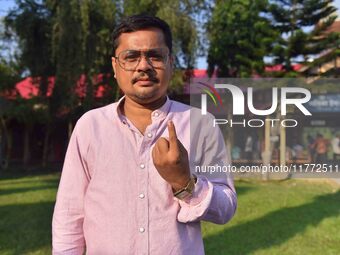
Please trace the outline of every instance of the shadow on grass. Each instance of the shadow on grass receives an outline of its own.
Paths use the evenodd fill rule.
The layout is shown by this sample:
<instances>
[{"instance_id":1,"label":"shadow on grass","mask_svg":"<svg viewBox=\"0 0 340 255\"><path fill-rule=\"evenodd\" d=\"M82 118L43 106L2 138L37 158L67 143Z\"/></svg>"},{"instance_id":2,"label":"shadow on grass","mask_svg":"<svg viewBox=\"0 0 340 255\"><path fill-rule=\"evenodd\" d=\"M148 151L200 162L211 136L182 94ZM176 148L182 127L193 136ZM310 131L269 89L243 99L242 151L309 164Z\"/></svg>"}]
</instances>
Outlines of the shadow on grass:
<instances>
[{"instance_id":1,"label":"shadow on grass","mask_svg":"<svg viewBox=\"0 0 340 255\"><path fill-rule=\"evenodd\" d=\"M231 227L221 232L208 236L204 239L206 255L231 254L251 254L260 249L270 248L272 246L281 244L298 234L304 231L307 227L318 225L323 219L334 216L340 215L340 208L339 204L340 198L340 191L336 193L324 195L316 197L313 202L294 207L280 209L255 220Z\"/></svg>"},{"instance_id":2,"label":"shadow on grass","mask_svg":"<svg viewBox=\"0 0 340 255\"><path fill-rule=\"evenodd\" d=\"M16 168L7 169L5 170L0 168L0 181L4 181L8 180L9 181L27 177L32 177L41 175L52 174L61 174L62 167L61 163L56 166L51 166L44 168L36 166L37 167L29 167L28 169L23 167L23 166Z\"/></svg>"},{"instance_id":3,"label":"shadow on grass","mask_svg":"<svg viewBox=\"0 0 340 255\"><path fill-rule=\"evenodd\" d=\"M0 187L0 196L9 195L19 193L29 192L34 191L38 191L48 189L56 189L58 184L58 182L54 182L56 183L53 183L46 185L31 187L14 188L12 189L1 189Z\"/></svg>"},{"instance_id":4,"label":"shadow on grass","mask_svg":"<svg viewBox=\"0 0 340 255\"><path fill-rule=\"evenodd\" d=\"M51 225L54 203L55 202L40 202L42 203L29 204L9 205L0 207L0 253L6 251L10 251L10 254L25 254L36 250L44 246L47 246L51 244Z\"/></svg>"},{"instance_id":5,"label":"shadow on grass","mask_svg":"<svg viewBox=\"0 0 340 255\"><path fill-rule=\"evenodd\" d=\"M235 186L237 195L240 196L245 194L250 191L252 191L255 189L252 187L243 187Z\"/></svg>"},{"instance_id":6,"label":"shadow on grass","mask_svg":"<svg viewBox=\"0 0 340 255\"><path fill-rule=\"evenodd\" d=\"M49 184L54 185L58 185L60 179L61 173L62 172L46 172L48 171L31 173L15 172L11 172L7 171L9 172L0 173L0 185L29 185L39 183L43 183L49 185Z\"/></svg>"}]
</instances>

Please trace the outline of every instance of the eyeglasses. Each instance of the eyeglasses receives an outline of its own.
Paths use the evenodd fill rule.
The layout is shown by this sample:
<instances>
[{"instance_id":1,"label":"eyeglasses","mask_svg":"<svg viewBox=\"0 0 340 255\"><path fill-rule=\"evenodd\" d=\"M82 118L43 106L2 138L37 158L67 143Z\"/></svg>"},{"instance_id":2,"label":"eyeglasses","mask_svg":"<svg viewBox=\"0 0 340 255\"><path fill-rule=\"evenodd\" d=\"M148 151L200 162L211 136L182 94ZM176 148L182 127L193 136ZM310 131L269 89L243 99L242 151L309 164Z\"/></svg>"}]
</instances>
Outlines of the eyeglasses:
<instances>
[{"instance_id":1,"label":"eyeglasses","mask_svg":"<svg viewBox=\"0 0 340 255\"><path fill-rule=\"evenodd\" d=\"M118 61L118 62L121 67L122 68L127 71L135 71L137 67L141 60L142 56L144 56L146 60L153 68L157 69L157 68L161 69L165 67L169 58L169 54L167 49L163 48L155 48L157 49L143 50L145 51L137 50L125 50L119 53L118 56L114 56Z\"/></svg>"}]
</instances>

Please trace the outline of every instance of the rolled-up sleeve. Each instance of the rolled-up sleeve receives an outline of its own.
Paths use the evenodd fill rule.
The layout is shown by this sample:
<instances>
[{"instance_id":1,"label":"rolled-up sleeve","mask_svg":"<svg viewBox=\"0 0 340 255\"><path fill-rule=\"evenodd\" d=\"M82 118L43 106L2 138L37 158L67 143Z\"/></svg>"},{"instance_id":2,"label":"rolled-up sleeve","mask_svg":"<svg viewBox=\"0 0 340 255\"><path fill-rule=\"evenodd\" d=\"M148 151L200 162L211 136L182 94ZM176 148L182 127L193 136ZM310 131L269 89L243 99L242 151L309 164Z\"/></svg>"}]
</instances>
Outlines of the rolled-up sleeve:
<instances>
[{"instance_id":1,"label":"rolled-up sleeve","mask_svg":"<svg viewBox=\"0 0 340 255\"><path fill-rule=\"evenodd\" d=\"M87 164L85 159L88 148L86 143L87 131L81 128L78 121L70 140L65 159L61 177L58 190L56 202L53 215L52 226L52 241L53 249L52 253L55 255L74 255L83 254L85 249L85 242L83 234L84 204L84 197L90 178ZM80 139L79 134L82 134L82 140Z\"/></svg>"},{"instance_id":2,"label":"rolled-up sleeve","mask_svg":"<svg viewBox=\"0 0 340 255\"><path fill-rule=\"evenodd\" d=\"M193 194L189 199L183 200L178 200L180 205L180 209L177 217L178 221L183 223L203 220L219 224L224 224L230 220L236 212L237 204L237 197L231 173L226 171L231 164L230 155L225 145L223 135L218 127L214 128L205 125L206 128L201 128L198 130L192 130L191 140L191 162L198 162L191 165L191 172L197 176L197 180ZM211 116L207 117L211 120ZM195 134L195 131L200 132Z\"/></svg>"},{"instance_id":3,"label":"rolled-up sleeve","mask_svg":"<svg viewBox=\"0 0 340 255\"><path fill-rule=\"evenodd\" d=\"M228 222L233 216L236 210L237 202L236 192L234 190L232 184L227 185L224 183L218 183L218 181L210 181L205 177L198 177L198 179L192 198L182 201L178 200L180 204L181 208L178 214L178 221L183 223L196 221L203 220L211 222L218 224L224 224Z\"/></svg>"}]
</instances>

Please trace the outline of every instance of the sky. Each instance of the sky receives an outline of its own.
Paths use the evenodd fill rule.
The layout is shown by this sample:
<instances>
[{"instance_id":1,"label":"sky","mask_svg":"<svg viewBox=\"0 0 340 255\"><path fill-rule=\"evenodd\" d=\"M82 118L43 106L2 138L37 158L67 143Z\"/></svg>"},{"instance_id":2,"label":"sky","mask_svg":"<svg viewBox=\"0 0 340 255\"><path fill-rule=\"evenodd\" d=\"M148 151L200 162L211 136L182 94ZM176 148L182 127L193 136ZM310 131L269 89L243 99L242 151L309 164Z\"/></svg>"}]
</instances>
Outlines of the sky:
<instances>
[{"instance_id":1,"label":"sky","mask_svg":"<svg viewBox=\"0 0 340 255\"><path fill-rule=\"evenodd\" d=\"M15 1L13 0L0 0L0 16L2 16L6 15L7 11L12 7L15 6Z\"/></svg>"},{"instance_id":2,"label":"sky","mask_svg":"<svg viewBox=\"0 0 340 255\"><path fill-rule=\"evenodd\" d=\"M13 0L0 0L0 16L5 16L9 9L15 6L15 1ZM196 67L199 69L205 69L207 68L206 57L201 57L199 58L198 58ZM334 3L337 8L338 8L338 18L340 18L340 0L335 0Z\"/></svg>"}]
</instances>

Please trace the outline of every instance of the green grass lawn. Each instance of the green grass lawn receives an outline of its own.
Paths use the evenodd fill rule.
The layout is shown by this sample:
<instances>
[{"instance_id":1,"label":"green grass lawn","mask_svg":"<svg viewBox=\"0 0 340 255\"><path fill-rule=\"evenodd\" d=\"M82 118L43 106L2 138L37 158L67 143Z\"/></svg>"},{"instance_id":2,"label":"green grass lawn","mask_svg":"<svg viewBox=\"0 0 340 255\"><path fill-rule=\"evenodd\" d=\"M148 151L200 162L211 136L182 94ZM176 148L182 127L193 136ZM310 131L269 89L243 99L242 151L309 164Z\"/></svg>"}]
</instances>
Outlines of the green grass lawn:
<instances>
[{"instance_id":1,"label":"green grass lawn","mask_svg":"<svg viewBox=\"0 0 340 255\"><path fill-rule=\"evenodd\" d=\"M338 188L325 182L310 182L299 180L291 180L278 182L242 181L235 182L238 195L238 209L236 215L227 225L221 226L208 223L204 223L202 227L204 235L205 246L207 255L232 254L264 254L268 255L279 254L319 254L340 254L340 192Z\"/></svg>"},{"instance_id":2,"label":"green grass lawn","mask_svg":"<svg viewBox=\"0 0 340 255\"><path fill-rule=\"evenodd\" d=\"M226 254L321 254L340 254L340 190L326 182L310 182L299 180L290 180L281 182L237 181L236 185L239 199L239 204L236 216L228 224L223 226L206 223L202 223L206 253L211 255ZM59 174L48 174L44 175L0 177L0 254L51 254L51 222L55 196L59 178Z\"/></svg>"},{"instance_id":3,"label":"green grass lawn","mask_svg":"<svg viewBox=\"0 0 340 255\"><path fill-rule=\"evenodd\" d=\"M47 175L39 175L28 177L20 177L12 176L8 178L0 178L0 254L51 254L51 222L56 192L59 180L59 175L55 174L49 174Z\"/></svg>"}]
</instances>

